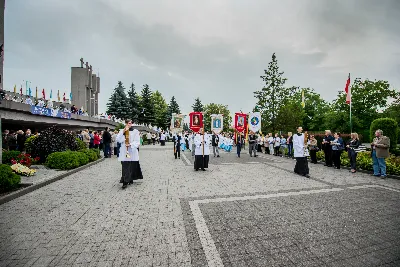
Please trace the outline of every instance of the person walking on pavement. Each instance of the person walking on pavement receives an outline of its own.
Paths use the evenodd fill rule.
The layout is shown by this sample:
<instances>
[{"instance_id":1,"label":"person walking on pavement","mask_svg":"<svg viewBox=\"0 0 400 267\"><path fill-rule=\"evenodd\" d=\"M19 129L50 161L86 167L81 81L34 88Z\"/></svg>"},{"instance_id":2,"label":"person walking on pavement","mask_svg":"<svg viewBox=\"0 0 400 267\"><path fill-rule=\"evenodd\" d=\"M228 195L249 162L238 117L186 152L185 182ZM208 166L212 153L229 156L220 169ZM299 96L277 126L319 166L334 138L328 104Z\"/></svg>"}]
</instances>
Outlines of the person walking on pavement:
<instances>
[{"instance_id":1,"label":"person walking on pavement","mask_svg":"<svg viewBox=\"0 0 400 267\"><path fill-rule=\"evenodd\" d=\"M104 157L107 158L111 157L111 142L112 140L110 132L108 127L106 127L104 132L103 133L103 137L104 153Z\"/></svg>"},{"instance_id":2,"label":"person walking on pavement","mask_svg":"<svg viewBox=\"0 0 400 267\"><path fill-rule=\"evenodd\" d=\"M214 133L212 137L212 141L213 151L214 157L220 157L219 152L219 146L218 148L219 143L219 139L218 135L214 132Z\"/></svg>"},{"instance_id":3,"label":"person walking on pavement","mask_svg":"<svg viewBox=\"0 0 400 267\"><path fill-rule=\"evenodd\" d=\"M257 151L257 138L253 131L251 131L249 137L248 136L249 140L249 154L251 158L253 155L253 151L254 153L254 157L257 157L256 153Z\"/></svg>"}]
</instances>

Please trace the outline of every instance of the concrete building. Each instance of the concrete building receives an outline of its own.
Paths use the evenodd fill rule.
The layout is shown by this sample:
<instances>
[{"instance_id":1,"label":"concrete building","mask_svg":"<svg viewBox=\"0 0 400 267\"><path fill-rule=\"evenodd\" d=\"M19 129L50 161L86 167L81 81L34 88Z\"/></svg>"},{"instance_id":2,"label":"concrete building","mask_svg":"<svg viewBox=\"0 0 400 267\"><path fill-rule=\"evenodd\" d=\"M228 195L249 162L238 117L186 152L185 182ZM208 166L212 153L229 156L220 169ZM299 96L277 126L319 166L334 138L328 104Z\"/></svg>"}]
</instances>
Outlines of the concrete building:
<instances>
[{"instance_id":1,"label":"concrete building","mask_svg":"<svg viewBox=\"0 0 400 267\"><path fill-rule=\"evenodd\" d=\"M3 69L4 51L4 16L5 4L5 0L0 0L0 10L1 8L0 15L0 90L3 90L3 78L4 80L3 73Z\"/></svg>"},{"instance_id":2,"label":"concrete building","mask_svg":"<svg viewBox=\"0 0 400 267\"><path fill-rule=\"evenodd\" d=\"M71 67L71 84L72 100L72 104L78 108L82 108L91 116L98 114L98 94L100 91L100 79L97 75L92 73L92 66L89 66L87 61L84 67L83 59L81 59L81 67Z\"/></svg>"}]
</instances>

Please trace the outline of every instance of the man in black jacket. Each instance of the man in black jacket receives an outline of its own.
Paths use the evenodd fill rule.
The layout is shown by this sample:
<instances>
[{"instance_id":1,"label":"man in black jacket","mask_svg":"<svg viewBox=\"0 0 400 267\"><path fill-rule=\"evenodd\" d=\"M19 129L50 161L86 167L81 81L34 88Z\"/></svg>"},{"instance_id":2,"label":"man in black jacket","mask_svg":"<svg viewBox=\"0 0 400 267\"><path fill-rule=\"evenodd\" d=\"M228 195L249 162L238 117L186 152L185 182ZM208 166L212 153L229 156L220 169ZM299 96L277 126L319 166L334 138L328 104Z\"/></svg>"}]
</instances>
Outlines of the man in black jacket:
<instances>
[{"instance_id":1,"label":"man in black jacket","mask_svg":"<svg viewBox=\"0 0 400 267\"><path fill-rule=\"evenodd\" d=\"M172 141L173 139L174 145L174 154L176 160L178 156L179 160L180 158L180 148L181 136L179 133L178 135L174 135Z\"/></svg>"},{"instance_id":2,"label":"man in black jacket","mask_svg":"<svg viewBox=\"0 0 400 267\"><path fill-rule=\"evenodd\" d=\"M104 132L103 133L103 137L104 153L104 157L107 158L111 157L111 151L110 147L111 141L111 134L109 133L109 129L110 128L106 127Z\"/></svg>"},{"instance_id":3,"label":"man in black jacket","mask_svg":"<svg viewBox=\"0 0 400 267\"><path fill-rule=\"evenodd\" d=\"M218 143L219 145L219 139L218 135L214 132L214 134L212 136L212 143L214 158L215 156L220 157L219 152Z\"/></svg>"}]
</instances>

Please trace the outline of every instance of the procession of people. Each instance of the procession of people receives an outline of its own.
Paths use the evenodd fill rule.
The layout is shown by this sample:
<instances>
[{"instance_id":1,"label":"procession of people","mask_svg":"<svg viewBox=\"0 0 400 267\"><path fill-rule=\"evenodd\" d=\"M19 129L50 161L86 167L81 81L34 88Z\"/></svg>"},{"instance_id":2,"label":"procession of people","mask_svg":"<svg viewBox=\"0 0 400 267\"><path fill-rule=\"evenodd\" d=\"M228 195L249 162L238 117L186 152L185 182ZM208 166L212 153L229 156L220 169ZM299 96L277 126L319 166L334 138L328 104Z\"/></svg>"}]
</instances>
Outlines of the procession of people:
<instances>
[{"instance_id":1,"label":"procession of people","mask_svg":"<svg viewBox=\"0 0 400 267\"><path fill-rule=\"evenodd\" d=\"M192 114L190 130L182 130L184 116L174 117L171 122L171 128L168 132L162 131L155 133L141 133L133 127L133 120L127 120L124 128L119 131L109 135L108 128L102 135L103 143L111 142L111 148L105 144L105 156L113 154L112 148L118 143L117 156L122 165L122 173L121 178L122 188L125 188L135 180L142 180L143 176L139 162L139 148L142 143L142 138L147 137L148 145L158 143L162 146L166 146L166 140L172 137L174 159L180 159L182 153L188 150L191 154L195 171L205 171L209 167L211 148L213 157L221 157L220 150L230 153L235 145L236 149L236 157L240 158L247 141L249 157L257 157L261 154L269 154L274 156L291 158L295 160L294 173L310 179L309 159L312 164L317 164L317 152L322 149L325 161L325 166L340 169L342 151L347 151L351 167L350 173L355 173L357 169L356 162L357 153L365 150L360 141L357 133L352 133L349 141L345 144L339 132L333 133L327 129L320 145L314 135L303 131L301 126L297 127L295 135L290 132L283 134L282 132L273 134L269 133L264 136L261 132L261 118L253 118L247 125L242 114L235 121L235 131L223 132L222 115L213 115L211 123L211 131L205 131L201 112ZM386 179L386 167L384 159L388 154L390 143L389 137L383 136L382 130L376 130L376 139L371 143L374 175ZM90 135L83 131L82 140L90 146ZM96 146L96 133L94 133L94 146Z\"/></svg>"}]
</instances>

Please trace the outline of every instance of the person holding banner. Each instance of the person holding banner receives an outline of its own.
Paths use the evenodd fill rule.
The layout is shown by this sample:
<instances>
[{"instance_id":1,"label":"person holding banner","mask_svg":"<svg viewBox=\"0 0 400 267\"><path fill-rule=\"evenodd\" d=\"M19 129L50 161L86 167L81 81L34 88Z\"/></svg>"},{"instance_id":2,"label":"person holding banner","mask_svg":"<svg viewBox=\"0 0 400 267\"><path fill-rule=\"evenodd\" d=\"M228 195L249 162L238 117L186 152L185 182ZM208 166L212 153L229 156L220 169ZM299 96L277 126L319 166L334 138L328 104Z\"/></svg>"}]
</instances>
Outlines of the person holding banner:
<instances>
[{"instance_id":1,"label":"person holding banner","mask_svg":"<svg viewBox=\"0 0 400 267\"><path fill-rule=\"evenodd\" d=\"M196 133L196 135L195 140L194 140L196 148L195 149L195 155L194 168L197 172L200 169L205 172L205 168L208 168L209 156L210 151L209 150L209 143L210 143L208 135L204 133L204 129L202 127L197 135Z\"/></svg>"},{"instance_id":2,"label":"person holding banner","mask_svg":"<svg viewBox=\"0 0 400 267\"><path fill-rule=\"evenodd\" d=\"M257 138L253 131L251 131L249 137L248 136L249 144L249 154L251 158L253 155L253 151L254 153L254 157L257 157L256 153L257 151L256 146L257 148Z\"/></svg>"},{"instance_id":3,"label":"person holding banner","mask_svg":"<svg viewBox=\"0 0 400 267\"><path fill-rule=\"evenodd\" d=\"M236 133L237 135L236 145L237 149L237 157L240 158L240 154L243 141L243 139L242 135L238 132Z\"/></svg>"}]
</instances>

